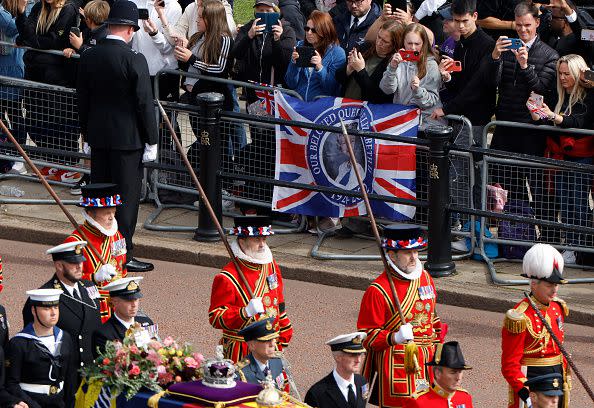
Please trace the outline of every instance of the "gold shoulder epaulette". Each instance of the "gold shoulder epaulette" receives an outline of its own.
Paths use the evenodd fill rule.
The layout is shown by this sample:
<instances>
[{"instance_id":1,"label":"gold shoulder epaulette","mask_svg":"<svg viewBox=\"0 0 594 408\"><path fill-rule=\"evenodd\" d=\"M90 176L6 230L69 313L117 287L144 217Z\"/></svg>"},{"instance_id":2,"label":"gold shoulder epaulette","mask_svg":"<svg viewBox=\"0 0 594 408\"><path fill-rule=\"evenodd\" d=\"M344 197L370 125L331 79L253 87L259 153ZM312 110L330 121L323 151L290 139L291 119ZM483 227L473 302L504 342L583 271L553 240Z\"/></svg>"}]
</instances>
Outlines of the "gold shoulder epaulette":
<instances>
[{"instance_id":1,"label":"gold shoulder epaulette","mask_svg":"<svg viewBox=\"0 0 594 408\"><path fill-rule=\"evenodd\" d=\"M504 320L504 326L510 333L514 334L518 334L523 332L526 328L526 318L524 314L525 309L520 311L517 307L516 309L511 309L506 312Z\"/></svg>"},{"instance_id":2,"label":"gold shoulder epaulette","mask_svg":"<svg viewBox=\"0 0 594 408\"><path fill-rule=\"evenodd\" d=\"M567 317L569 314L569 309L565 301L557 297L556 297L552 300L558 303L561 307L563 311L564 316Z\"/></svg>"},{"instance_id":3,"label":"gold shoulder epaulette","mask_svg":"<svg viewBox=\"0 0 594 408\"><path fill-rule=\"evenodd\" d=\"M416 392L411 395L412 398L417 399L423 395L428 393L430 390L430 388L426 388L418 392Z\"/></svg>"},{"instance_id":4,"label":"gold shoulder epaulette","mask_svg":"<svg viewBox=\"0 0 594 408\"><path fill-rule=\"evenodd\" d=\"M241 361L236 364L237 369L241 370L242 369L250 364L250 360L247 358Z\"/></svg>"},{"instance_id":5,"label":"gold shoulder epaulette","mask_svg":"<svg viewBox=\"0 0 594 408\"><path fill-rule=\"evenodd\" d=\"M468 391L462 388L459 388L458 386L457 391L458 392L462 392L468 394L469 394Z\"/></svg>"}]
</instances>

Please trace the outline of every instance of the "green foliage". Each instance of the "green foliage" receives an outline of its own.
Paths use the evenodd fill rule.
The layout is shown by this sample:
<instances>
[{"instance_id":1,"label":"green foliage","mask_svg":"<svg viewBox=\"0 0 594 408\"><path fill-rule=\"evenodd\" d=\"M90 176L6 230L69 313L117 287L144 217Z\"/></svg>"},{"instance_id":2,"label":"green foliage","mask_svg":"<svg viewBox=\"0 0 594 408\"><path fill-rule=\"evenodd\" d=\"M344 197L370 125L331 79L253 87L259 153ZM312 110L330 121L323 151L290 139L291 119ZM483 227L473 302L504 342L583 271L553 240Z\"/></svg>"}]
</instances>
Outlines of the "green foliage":
<instances>
[{"instance_id":1,"label":"green foliage","mask_svg":"<svg viewBox=\"0 0 594 408\"><path fill-rule=\"evenodd\" d=\"M244 24L254 18L254 14L253 9L254 1L252 0L234 0L234 18L237 24Z\"/></svg>"}]
</instances>

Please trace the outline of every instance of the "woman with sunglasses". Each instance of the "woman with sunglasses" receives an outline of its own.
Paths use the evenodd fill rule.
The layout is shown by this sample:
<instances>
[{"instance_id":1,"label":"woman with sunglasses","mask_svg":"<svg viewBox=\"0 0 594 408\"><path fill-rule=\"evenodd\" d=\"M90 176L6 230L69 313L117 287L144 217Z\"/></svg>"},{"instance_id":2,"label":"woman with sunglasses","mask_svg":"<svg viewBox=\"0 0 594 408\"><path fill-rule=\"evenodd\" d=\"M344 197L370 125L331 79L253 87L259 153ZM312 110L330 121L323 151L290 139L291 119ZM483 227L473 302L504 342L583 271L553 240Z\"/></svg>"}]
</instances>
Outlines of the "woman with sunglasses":
<instances>
[{"instance_id":1,"label":"woman with sunglasses","mask_svg":"<svg viewBox=\"0 0 594 408\"><path fill-rule=\"evenodd\" d=\"M339 96L341 92L340 85L335 77L337 71L345 66L346 60L345 52L339 45L335 28L330 14L315 10L310 16L305 27L306 42L298 41L297 47L304 45L313 46L314 52L309 62L310 66L298 66L296 61L300 58L297 48L293 51L291 60L285 78L288 87L297 91L306 101L310 101L319 96Z\"/></svg>"}]
</instances>

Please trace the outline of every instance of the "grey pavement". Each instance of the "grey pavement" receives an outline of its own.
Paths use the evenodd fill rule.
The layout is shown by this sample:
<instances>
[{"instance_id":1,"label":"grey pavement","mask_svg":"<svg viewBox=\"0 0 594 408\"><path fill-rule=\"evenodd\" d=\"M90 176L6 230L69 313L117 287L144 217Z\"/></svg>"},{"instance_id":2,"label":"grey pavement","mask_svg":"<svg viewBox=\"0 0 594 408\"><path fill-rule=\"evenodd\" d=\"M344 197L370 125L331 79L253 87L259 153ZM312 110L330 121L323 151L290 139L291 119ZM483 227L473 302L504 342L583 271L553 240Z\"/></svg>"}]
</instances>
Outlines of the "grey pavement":
<instances>
[{"instance_id":1,"label":"grey pavement","mask_svg":"<svg viewBox=\"0 0 594 408\"><path fill-rule=\"evenodd\" d=\"M318 236L307 233L278 234L269 238L269 244L285 278L354 289L365 289L382 270L381 261L319 260L311 258L310 252ZM501 312L512 306L523 296L522 291L527 290L528 286L496 286L492 284L485 263L473 260L456 261L457 274L435 280L438 291L438 302L450 305ZM151 203L143 203L141 207L135 237L135 257L146 258L220 268L229 260L228 256L222 243L206 243L193 240L193 232L175 232L151 231L143 228L144 221L157 208ZM57 205L17 204L0 204L0 239L4 239L53 245L60 243L73 229ZM567 301L571 309L568 321L572 323L594 326L594 284L571 284L560 287L559 296ZM320 248L320 252L342 255L377 255L377 250L372 240L358 238L340 239L331 237L326 239ZM197 226L198 212L193 210L174 208L164 210L156 220L161 225ZM23 198L50 199L40 183L13 179L1 181L0 186L7 185L19 186L26 192ZM520 263L496 263L499 277L503 279L518 279L521 268ZM565 274L571 278L593 277L594 271L566 268ZM56 187L56 191L62 199L70 200L79 198L71 195L65 187ZM82 222L81 209L70 204L68 207L76 219ZM232 226L232 218L224 217L224 226ZM164 271L149 272L146 277L150 279L150 274ZM9 198L0 195L0 199Z\"/></svg>"}]
</instances>

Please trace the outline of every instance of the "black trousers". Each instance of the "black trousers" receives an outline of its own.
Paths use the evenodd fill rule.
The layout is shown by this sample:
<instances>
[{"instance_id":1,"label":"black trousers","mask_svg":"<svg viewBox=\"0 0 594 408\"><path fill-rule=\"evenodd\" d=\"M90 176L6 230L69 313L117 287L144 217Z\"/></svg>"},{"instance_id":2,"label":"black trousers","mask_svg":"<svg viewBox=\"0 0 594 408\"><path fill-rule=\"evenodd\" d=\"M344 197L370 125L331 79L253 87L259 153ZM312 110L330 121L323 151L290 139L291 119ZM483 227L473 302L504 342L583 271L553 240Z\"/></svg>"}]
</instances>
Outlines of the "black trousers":
<instances>
[{"instance_id":1,"label":"black trousers","mask_svg":"<svg viewBox=\"0 0 594 408\"><path fill-rule=\"evenodd\" d=\"M142 159L143 149L133 150L120 150L100 149L92 148L91 153L91 183L117 183L123 205L118 208L116 214L119 230L126 240L127 254L127 260L133 259L133 245L132 238L134 234L137 221L143 171Z\"/></svg>"}]
</instances>

